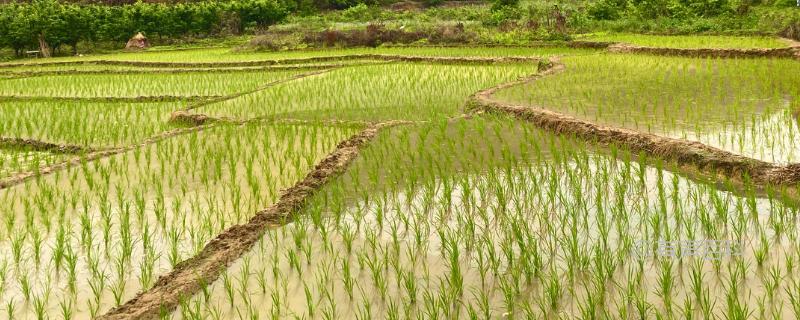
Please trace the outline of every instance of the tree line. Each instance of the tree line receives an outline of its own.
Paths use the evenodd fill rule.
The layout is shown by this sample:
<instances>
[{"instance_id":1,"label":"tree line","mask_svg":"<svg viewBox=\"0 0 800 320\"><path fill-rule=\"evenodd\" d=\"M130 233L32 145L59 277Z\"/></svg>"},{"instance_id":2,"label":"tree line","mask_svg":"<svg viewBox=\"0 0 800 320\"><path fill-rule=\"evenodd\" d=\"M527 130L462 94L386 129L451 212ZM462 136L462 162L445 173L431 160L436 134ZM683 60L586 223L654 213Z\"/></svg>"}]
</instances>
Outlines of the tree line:
<instances>
[{"instance_id":1,"label":"tree line","mask_svg":"<svg viewBox=\"0 0 800 320\"><path fill-rule=\"evenodd\" d=\"M296 9L296 4L279 0L243 0L207 1L171 4L138 2L130 5L112 6L97 4L83 4L65 3L54 0L35 0L25 3L14 2L0 5L0 48L12 48L16 55L22 55L25 50L46 47L53 51L67 45L74 51L80 41L101 42L123 42L139 31L151 38L176 38L188 36L205 36L225 33L238 34L249 28L262 28L281 21L292 11Z\"/></svg>"}]
</instances>

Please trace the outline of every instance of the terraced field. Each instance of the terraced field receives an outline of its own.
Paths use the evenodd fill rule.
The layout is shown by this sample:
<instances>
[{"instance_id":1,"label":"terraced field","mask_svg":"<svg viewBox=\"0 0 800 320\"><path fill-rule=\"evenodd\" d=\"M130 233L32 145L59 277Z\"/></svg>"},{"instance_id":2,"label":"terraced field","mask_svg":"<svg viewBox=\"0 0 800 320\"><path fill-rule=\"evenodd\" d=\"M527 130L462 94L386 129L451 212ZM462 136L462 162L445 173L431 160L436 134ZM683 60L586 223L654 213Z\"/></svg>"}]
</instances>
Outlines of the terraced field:
<instances>
[{"instance_id":1,"label":"terraced field","mask_svg":"<svg viewBox=\"0 0 800 320\"><path fill-rule=\"evenodd\" d=\"M394 48L256 53L216 49L136 53L0 63L0 138L0 308L6 318L194 319L619 318L800 318L800 245L797 222L800 175L797 114L800 109L800 60L785 56L722 58L727 50L772 48L776 38L698 42L724 54L682 57L563 47L523 48Z\"/></svg>"}]
</instances>

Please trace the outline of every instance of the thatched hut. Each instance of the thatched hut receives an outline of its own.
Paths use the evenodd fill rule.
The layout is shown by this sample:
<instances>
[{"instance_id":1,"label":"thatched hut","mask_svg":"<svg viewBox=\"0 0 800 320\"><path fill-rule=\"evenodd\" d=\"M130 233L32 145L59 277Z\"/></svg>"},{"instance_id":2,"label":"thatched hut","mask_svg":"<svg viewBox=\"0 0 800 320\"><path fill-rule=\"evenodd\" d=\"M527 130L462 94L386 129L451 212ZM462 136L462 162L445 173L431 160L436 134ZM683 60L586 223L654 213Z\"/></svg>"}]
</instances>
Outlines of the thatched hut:
<instances>
[{"instance_id":1,"label":"thatched hut","mask_svg":"<svg viewBox=\"0 0 800 320\"><path fill-rule=\"evenodd\" d=\"M150 46L148 39L140 32L133 37L128 41L125 47L126 50L140 50L149 48Z\"/></svg>"}]
</instances>

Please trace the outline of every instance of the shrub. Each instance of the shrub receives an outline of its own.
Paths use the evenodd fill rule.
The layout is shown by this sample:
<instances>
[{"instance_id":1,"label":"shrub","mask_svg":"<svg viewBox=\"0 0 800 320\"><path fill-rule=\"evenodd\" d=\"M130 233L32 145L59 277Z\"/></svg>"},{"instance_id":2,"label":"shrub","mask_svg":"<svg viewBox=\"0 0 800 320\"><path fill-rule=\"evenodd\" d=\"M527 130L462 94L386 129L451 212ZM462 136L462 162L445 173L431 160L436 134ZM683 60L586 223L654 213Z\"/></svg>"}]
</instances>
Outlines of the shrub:
<instances>
[{"instance_id":1,"label":"shrub","mask_svg":"<svg viewBox=\"0 0 800 320\"><path fill-rule=\"evenodd\" d=\"M800 20L799 20L789 23L780 33L780 35L784 37L800 41Z\"/></svg>"},{"instance_id":2,"label":"shrub","mask_svg":"<svg viewBox=\"0 0 800 320\"><path fill-rule=\"evenodd\" d=\"M493 3L492 7L492 11L500 11L510 7L516 8L519 4L519 0L494 0Z\"/></svg>"},{"instance_id":3,"label":"shrub","mask_svg":"<svg viewBox=\"0 0 800 320\"><path fill-rule=\"evenodd\" d=\"M492 10L491 14L484 20L481 22L485 25L490 26L498 26L509 20L516 20L522 18L522 13L517 7L506 6L496 10Z\"/></svg>"},{"instance_id":4,"label":"shrub","mask_svg":"<svg viewBox=\"0 0 800 320\"><path fill-rule=\"evenodd\" d=\"M589 5L588 9L588 13L594 18L600 20L611 20L619 18L624 11L627 3L625 0L600 0L602 1L597 1Z\"/></svg>"},{"instance_id":5,"label":"shrub","mask_svg":"<svg viewBox=\"0 0 800 320\"><path fill-rule=\"evenodd\" d=\"M431 29L410 31L401 29L390 29L381 24L374 23L369 25L365 29L355 30L328 30L320 32L310 32L305 35L302 42L308 46L323 47L376 47L386 43L403 44L421 43L444 44L466 43L471 42L477 38L475 34L465 31L464 25L460 23L453 25L441 25L430 28Z\"/></svg>"},{"instance_id":6,"label":"shrub","mask_svg":"<svg viewBox=\"0 0 800 320\"><path fill-rule=\"evenodd\" d=\"M368 6L363 3L359 4L346 9L341 12L342 17L352 20L359 20L370 14L370 10Z\"/></svg>"}]
</instances>

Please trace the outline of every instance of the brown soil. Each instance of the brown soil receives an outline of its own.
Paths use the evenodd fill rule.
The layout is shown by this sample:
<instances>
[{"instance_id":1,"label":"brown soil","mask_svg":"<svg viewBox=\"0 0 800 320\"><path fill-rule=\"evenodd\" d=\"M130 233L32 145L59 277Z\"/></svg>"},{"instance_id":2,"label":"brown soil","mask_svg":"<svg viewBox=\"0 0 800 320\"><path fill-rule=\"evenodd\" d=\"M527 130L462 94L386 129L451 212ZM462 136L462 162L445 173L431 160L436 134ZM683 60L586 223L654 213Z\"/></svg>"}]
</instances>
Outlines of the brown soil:
<instances>
[{"instance_id":1,"label":"brown soil","mask_svg":"<svg viewBox=\"0 0 800 320\"><path fill-rule=\"evenodd\" d=\"M310 120L286 118L278 118L274 116L266 116L247 119L237 119L226 117L213 117L203 114L197 114L184 111L177 111L172 113L169 122L177 125L200 126L213 123L221 123L239 125L254 122L277 124L304 125L348 126L367 126L375 124L364 121L340 120L335 119L323 120ZM404 121L407 123L419 123L415 121Z\"/></svg>"},{"instance_id":2,"label":"brown soil","mask_svg":"<svg viewBox=\"0 0 800 320\"><path fill-rule=\"evenodd\" d=\"M72 65L94 64L96 61L57 61L55 62L34 62L12 63L8 63L0 64L0 69L7 68L25 67L36 66L51 66Z\"/></svg>"},{"instance_id":3,"label":"brown soil","mask_svg":"<svg viewBox=\"0 0 800 320\"><path fill-rule=\"evenodd\" d=\"M436 63L447 64L483 64L506 63L522 63L537 62L542 59L535 57L444 57L422 56L385 55L377 54L370 55L369 59L384 60L408 62Z\"/></svg>"},{"instance_id":4,"label":"brown soil","mask_svg":"<svg viewBox=\"0 0 800 320\"><path fill-rule=\"evenodd\" d=\"M58 144L52 143L31 139L0 137L0 149L18 149L36 151L47 152L61 154L79 154L92 152L93 149L86 147L76 145Z\"/></svg>"},{"instance_id":5,"label":"brown soil","mask_svg":"<svg viewBox=\"0 0 800 320\"><path fill-rule=\"evenodd\" d=\"M760 57L791 58L795 56L797 49L792 47L764 49L733 49L711 48L670 48L648 47L618 43L608 47L608 51L616 53L636 53L669 56L706 57L733 58Z\"/></svg>"},{"instance_id":6,"label":"brown soil","mask_svg":"<svg viewBox=\"0 0 800 320\"><path fill-rule=\"evenodd\" d=\"M721 174L728 177L736 178L742 181L750 181L757 185L794 187L800 180L800 163L783 166L746 157L699 143L680 139L676 139L625 129L605 126L544 109L506 104L492 100L492 94L501 89L535 80L541 77L565 71L565 66L556 59L551 59L549 64L540 64L541 73L525 79L500 85L477 93L471 98L470 107L493 112L503 112L528 121L552 132L574 136L602 144L613 144L625 147L634 152L641 152L683 165L690 165L702 171L717 176Z\"/></svg>"},{"instance_id":7,"label":"brown soil","mask_svg":"<svg viewBox=\"0 0 800 320\"><path fill-rule=\"evenodd\" d=\"M612 42L594 41L583 41L577 40L568 42L568 46L574 48L595 48L600 49L609 48L617 43Z\"/></svg>"},{"instance_id":8,"label":"brown soil","mask_svg":"<svg viewBox=\"0 0 800 320\"><path fill-rule=\"evenodd\" d=\"M182 299L190 297L201 290L203 285L212 283L234 261L250 250L268 229L282 226L292 221L303 206L306 200L330 180L341 173L357 157L359 150L375 137L381 129L403 124L405 122L385 122L370 126L352 137L340 143L335 150L324 159L301 181L283 192L278 202L266 209L257 213L248 223L231 227L209 242L199 254L176 265L173 271L159 278L152 288L140 293L135 297L124 304L111 310L98 319L157 319L162 312L173 310Z\"/></svg>"},{"instance_id":9,"label":"brown soil","mask_svg":"<svg viewBox=\"0 0 800 320\"><path fill-rule=\"evenodd\" d=\"M796 48L800 48L800 41L794 39L783 37L781 39L786 42L789 46L790 47Z\"/></svg>"},{"instance_id":10,"label":"brown soil","mask_svg":"<svg viewBox=\"0 0 800 320\"><path fill-rule=\"evenodd\" d=\"M209 123L218 122L231 122L224 119L218 118L214 118L207 116L203 114L197 114L191 113L187 111L176 111L171 114L169 121L170 123L178 125L199 126Z\"/></svg>"}]
</instances>

